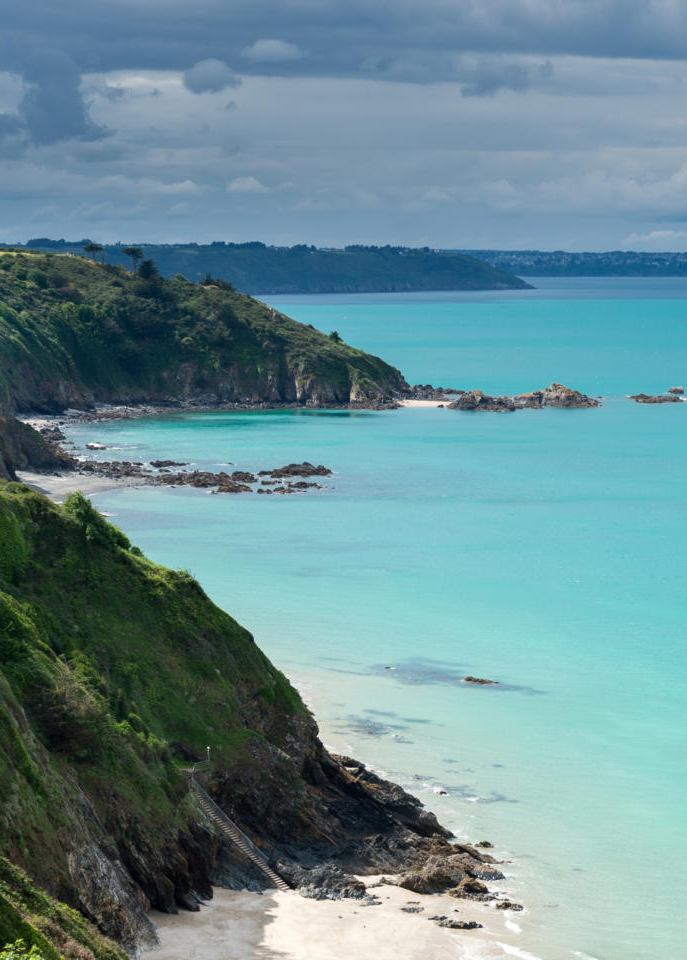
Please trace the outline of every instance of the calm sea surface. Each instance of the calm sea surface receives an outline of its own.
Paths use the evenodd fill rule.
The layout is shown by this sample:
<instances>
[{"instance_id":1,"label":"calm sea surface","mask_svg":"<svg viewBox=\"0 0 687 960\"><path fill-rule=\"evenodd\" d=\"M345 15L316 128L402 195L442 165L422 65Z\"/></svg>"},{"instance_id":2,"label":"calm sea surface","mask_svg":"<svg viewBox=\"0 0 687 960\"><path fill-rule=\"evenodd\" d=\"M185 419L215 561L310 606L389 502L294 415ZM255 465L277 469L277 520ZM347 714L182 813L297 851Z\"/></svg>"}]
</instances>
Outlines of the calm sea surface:
<instances>
[{"instance_id":1,"label":"calm sea surface","mask_svg":"<svg viewBox=\"0 0 687 960\"><path fill-rule=\"evenodd\" d=\"M472 957L614 960L680 960L684 955L684 902L687 889L686 673L687 405L639 406L623 398L627 392L656 391L687 382L687 280L537 280L537 291L498 294L372 295L268 298L277 308L399 365L408 380L498 392L533 390L554 380L606 398L601 409L470 414L438 409L405 409L393 412L293 411L189 415L73 427L68 433L79 445L96 439L121 449L102 454L137 460L171 457L216 470L221 462L256 470L304 459L331 466L336 476L324 491L291 497L217 496L194 490L129 489L102 494L93 499L155 560L192 571L214 599L250 628L265 651L297 683L316 711L326 744L367 761L418 794L461 838L491 840L509 878L500 886L527 909L511 916L494 911ZM499 680L499 687L472 687L458 681L467 674Z\"/></svg>"}]
</instances>

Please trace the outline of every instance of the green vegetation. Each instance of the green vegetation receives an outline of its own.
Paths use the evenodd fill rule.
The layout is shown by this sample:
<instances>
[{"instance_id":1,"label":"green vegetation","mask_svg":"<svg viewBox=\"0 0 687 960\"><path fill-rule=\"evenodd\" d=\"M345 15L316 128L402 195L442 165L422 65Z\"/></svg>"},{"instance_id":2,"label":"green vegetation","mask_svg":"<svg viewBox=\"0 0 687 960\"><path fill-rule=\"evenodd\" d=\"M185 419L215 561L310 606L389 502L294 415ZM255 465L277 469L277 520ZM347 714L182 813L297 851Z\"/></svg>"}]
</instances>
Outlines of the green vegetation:
<instances>
[{"instance_id":1,"label":"green vegetation","mask_svg":"<svg viewBox=\"0 0 687 960\"><path fill-rule=\"evenodd\" d=\"M76 911L48 896L27 875L0 856L0 960L87 960L126 960L126 954L111 941L100 934L95 927Z\"/></svg>"},{"instance_id":2,"label":"green vegetation","mask_svg":"<svg viewBox=\"0 0 687 960\"><path fill-rule=\"evenodd\" d=\"M242 290L254 293L333 293L444 290L518 289L529 286L511 273L468 255L454 251L437 251L429 248L383 247L354 245L341 249L321 249L304 244L287 247L272 247L259 242L237 243L216 242L206 245L195 244L141 245L142 255L154 259L163 274L169 277L179 273L196 282L207 274L220 277ZM28 242L27 247L45 251L82 253L86 241L74 243L39 238ZM104 250L108 263L125 264L128 248L117 245L105 245Z\"/></svg>"},{"instance_id":3,"label":"green vegetation","mask_svg":"<svg viewBox=\"0 0 687 960\"><path fill-rule=\"evenodd\" d=\"M0 409L58 411L68 406L85 407L94 400L109 402L202 399L212 402L275 402L344 403L358 399L377 399L402 389L404 382L398 371L378 359L288 318L221 281L198 284L179 276L164 281L152 260L143 260L137 272L71 255L6 252L0 256Z\"/></svg>"},{"instance_id":4,"label":"green vegetation","mask_svg":"<svg viewBox=\"0 0 687 960\"><path fill-rule=\"evenodd\" d=\"M212 603L189 573L170 570L150 562L78 492L59 507L20 483L0 483L0 853L22 867L50 892L79 905L79 888L71 857L85 846L134 844L136 857L163 864L174 860L174 840L194 813L181 757L204 755L206 744L212 744L214 764L232 778L254 763L249 750L251 738L282 745L290 721L309 718L297 692L256 646L250 633ZM37 946L46 960L55 956L15 915L27 912L5 888L14 869L0 860L0 945L20 938ZM117 957L91 949L96 957Z\"/></svg>"}]
</instances>

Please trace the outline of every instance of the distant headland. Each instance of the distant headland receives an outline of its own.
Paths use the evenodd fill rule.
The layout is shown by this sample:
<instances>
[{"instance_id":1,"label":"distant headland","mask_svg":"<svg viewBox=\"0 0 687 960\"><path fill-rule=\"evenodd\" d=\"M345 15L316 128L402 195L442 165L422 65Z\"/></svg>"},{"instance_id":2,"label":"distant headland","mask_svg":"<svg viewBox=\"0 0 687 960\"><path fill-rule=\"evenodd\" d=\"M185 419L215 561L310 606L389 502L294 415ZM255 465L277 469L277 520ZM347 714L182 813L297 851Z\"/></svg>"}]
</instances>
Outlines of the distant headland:
<instances>
[{"instance_id":1,"label":"distant headland","mask_svg":"<svg viewBox=\"0 0 687 960\"><path fill-rule=\"evenodd\" d=\"M242 243L217 241L212 243L140 244L134 248L123 244L97 244L87 239L75 241L55 240L43 237L29 240L23 249L43 252L84 254L84 249L95 247L108 264L127 267L130 263L129 249L140 250L143 258L154 260L161 274L166 277L182 276L196 283L208 274L225 280L241 291L252 294L271 294L401 292L437 290L492 290L529 289L531 285L511 273L463 253L422 248L352 245L341 249L321 248L305 244L288 247L270 246L258 241Z\"/></svg>"}]
</instances>

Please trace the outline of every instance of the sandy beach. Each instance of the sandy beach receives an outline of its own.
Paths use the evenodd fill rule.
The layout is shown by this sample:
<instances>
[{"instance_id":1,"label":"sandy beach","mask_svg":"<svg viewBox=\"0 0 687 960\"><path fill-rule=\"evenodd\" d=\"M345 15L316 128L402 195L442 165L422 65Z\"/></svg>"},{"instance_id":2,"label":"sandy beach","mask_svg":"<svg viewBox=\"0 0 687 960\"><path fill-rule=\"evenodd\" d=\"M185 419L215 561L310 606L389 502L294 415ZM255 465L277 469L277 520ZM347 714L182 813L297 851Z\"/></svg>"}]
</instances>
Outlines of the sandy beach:
<instances>
[{"instance_id":1,"label":"sandy beach","mask_svg":"<svg viewBox=\"0 0 687 960\"><path fill-rule=\"evenodd\" d=\"M450 399L442 400L421 400L409 399L407 400L399 400L398 402L401 407L421 408L440 407L446 407L451 401Z\"/></svg>"},{"instance_id":2,"label":"sandy beach","mask_svg":"<svg viewBox=\"0 0 687 960\"><path fill-rule=\"evenodd\" d=\"M462 960L513 955L512 941L518 926L508 912L496 911L493 907L440 895L422 896L388 884L370 890L382 902L378 905L367 905L359 900L317 901L295 894L268 890L263 895L215 888L213 900L204 905L199 913L182 912L174 916L153 912L152 917L158 928L162 945L150 956L156 960L340 960L345 957L354 957L358 960L435 960L440 957L453 956ZM485 928L465 931L443 928L428 919L436 915L445 915L452 919L476 920ZM408 912L402 908L419 909L420 913ZM504 949L498 945L505 939Z\"/></svg>"},{"instance_id":3,"label":"sandy beach","mask_svg":"<svg viewBox=\"0 0 687 960\"><path fill-rule=\"evenodd\" d=\"M69 493L77 490L88 496L124 486L141 486L140 482L134 478L111 478L68 472L57 474L47 474L28 471L17 471L17 476L19 480L56 502L61 503Z\"/></svg>"}]
</instances>

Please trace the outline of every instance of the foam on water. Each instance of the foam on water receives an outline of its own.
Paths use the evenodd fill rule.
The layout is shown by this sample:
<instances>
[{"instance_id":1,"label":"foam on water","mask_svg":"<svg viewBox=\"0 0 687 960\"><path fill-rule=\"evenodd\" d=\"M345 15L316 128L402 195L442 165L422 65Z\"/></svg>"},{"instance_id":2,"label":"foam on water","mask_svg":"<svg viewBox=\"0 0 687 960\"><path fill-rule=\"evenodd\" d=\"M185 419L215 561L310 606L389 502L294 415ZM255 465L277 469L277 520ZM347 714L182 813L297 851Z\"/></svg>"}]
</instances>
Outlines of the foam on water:
<instances>
[{"instance_id":1,"label":"foam on water","mask_svg":"<svg viewBox=\"0 0 687 960\"><path fill-rule=\"evenodd\" d=\"M251 629L263 648L305 691L328 745L362 759L420 796L457 835L475 842L488 838L508 877L497 886L528 909L517 923L490 910L486 939L475 940L474 957L602 957L607 960L678 960L682 951L682 892L687 886L685 715L687 708L684 545L687 540L687 405L639 406L621 398L624 393L660 391L687 379L686 302L664 294L687 295L687 283L623 287L642 299L616 297L621 286L594 282L594 300L582 282L576 291L462 298L315 298L278 307L397 362L410 380L503 391L531 389L556 379L587 392L615 395L598 410L550 410L478 415L415 408L391 412L289 411L199 415L87 425L67 431L78 443L93 439L142 452L136 458L192 460L205 470L222 461L253 470L306 459L335 469L332 486L300 497L208 497L192 489L123 489L93 498L153 559L194 572L211 596ZM479 687L461 681L469 674L501 681L499 686ZM662 891L647 910L647 889Z\"/></svg>"}]
</instances>

